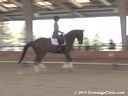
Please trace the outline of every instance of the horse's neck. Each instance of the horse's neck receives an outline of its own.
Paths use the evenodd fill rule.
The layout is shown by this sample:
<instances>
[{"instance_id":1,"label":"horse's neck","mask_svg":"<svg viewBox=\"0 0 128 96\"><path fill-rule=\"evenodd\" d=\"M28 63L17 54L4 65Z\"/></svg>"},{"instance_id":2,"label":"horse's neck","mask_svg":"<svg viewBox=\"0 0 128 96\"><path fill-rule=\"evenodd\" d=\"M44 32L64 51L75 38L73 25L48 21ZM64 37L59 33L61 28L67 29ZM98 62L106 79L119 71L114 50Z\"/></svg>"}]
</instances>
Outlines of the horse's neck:
<instances>
[{"instance_id":1,"label":"horse's neck","mask_svg":"<svg viewBox=\"0 0 128 96\"><path fill-rule=\"evenodd\" d=\"M72 46L75 39L75 36L70 34L71 35L67 35L66 38L66 42L70 50L71 48L72 50Z\"/></svg>"}]
</instances>

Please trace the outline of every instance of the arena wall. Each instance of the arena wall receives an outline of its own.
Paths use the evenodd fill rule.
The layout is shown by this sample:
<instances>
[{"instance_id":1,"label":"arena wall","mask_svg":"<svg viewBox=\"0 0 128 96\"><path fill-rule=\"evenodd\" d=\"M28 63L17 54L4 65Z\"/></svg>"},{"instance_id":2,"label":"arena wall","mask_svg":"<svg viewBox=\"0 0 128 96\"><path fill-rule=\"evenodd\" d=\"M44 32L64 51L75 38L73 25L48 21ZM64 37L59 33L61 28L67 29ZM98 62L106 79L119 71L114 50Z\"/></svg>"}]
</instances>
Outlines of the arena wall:
<instances>
[{"instance_id":1,"label":"arena wall","mask_svg":"<svg viewBox=\"0 0 128 96\"><path fill-rule=\"evenodd\" d=\"M128 52L120 51L116 51L112 52L108 51L79 51L75 50L77 51L73 51L70 53L72 58L74 62L76 61L83 62L87 61L88 62L97 62L95 61L101 62L105 60L107 62L112 62L110 61L119 62L126 62L124 63L128 62ZM20 51L0 51L0 61L18 61L20 57L22 52ZM43 60L46 61L65 61L65 56L62 54L51 53L47 53L47 55L45 56ZM32 51L28 51L26 55L24 60L27 61L25 60L29 61L33 61L35 57L35 53Z\"/></svg>"}]
</instances>

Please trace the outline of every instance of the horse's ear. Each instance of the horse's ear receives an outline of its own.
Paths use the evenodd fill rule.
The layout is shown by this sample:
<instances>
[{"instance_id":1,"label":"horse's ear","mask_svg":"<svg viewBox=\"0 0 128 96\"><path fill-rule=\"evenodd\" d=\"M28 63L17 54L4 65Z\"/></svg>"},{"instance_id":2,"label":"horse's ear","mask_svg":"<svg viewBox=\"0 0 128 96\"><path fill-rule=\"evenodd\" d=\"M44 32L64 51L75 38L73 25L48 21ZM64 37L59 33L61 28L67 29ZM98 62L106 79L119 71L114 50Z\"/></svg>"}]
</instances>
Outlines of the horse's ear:
<instances>
[{"instance_id":1,"label":"horse's ear","mask_svg":"<svg viewBox=\"0 0 128 96\"><path fill-rule=\"evenodd\" d=\"M83 33L85 29L82 29Z\"/></svg>"}]
</instances>

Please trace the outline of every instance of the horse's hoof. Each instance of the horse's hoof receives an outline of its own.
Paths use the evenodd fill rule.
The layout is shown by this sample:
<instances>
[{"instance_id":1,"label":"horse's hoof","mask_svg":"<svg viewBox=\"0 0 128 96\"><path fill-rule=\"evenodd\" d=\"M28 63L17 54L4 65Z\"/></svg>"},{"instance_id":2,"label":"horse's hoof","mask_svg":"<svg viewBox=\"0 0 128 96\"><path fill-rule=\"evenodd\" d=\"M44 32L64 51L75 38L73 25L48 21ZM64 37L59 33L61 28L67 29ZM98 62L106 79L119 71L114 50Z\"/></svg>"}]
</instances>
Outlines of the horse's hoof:
<instances>
[{"instance_id":1,"label":"horse's hoof","mask_svg":"<svg viewBox=\"0 0 128 96\"><path fill-rule=\"evenodd\" d=\"M15 74L20 75L24 74L24 71L20 71Z\"/></svg>"},{"instance_id":2,"label":"horse's hoof","mask_svg":"<svg viewBox=\"0 0 128 96\"><path fill-rule=\"evenodd\" d=\"M59 70L62 71L73 72L73 68L66 69L62 68Z\"/></svg>"},{"instance_id":3,"label":"horse's hoof","mask_svg":"<svg viewBox=\"0 0 128 96\"><path fill-rule=\"evenodd\" d=\"M73 69L70 69L67 71L72 72L73 72Z\"/></svg>"},{"instance_id":4,"label":"horse's hoof","mask_svg":"<svg viewBox=\"0 0 128 96\"><path fill-rule=\"evenodd\" d=\"M22 64L21 62L21 67L24 68L30 67L29 63L25 62L23 62Z\"/></svg>"},{"instance_id":5,"label":"horse's hoof","mask_svg":"<svg viewBox=\"0 0 128 96\"><path fill-rule=\"evenodd\" d=\"M66 69L62 68L58 71L62 71Z\"/></svg>"}]
</instances>

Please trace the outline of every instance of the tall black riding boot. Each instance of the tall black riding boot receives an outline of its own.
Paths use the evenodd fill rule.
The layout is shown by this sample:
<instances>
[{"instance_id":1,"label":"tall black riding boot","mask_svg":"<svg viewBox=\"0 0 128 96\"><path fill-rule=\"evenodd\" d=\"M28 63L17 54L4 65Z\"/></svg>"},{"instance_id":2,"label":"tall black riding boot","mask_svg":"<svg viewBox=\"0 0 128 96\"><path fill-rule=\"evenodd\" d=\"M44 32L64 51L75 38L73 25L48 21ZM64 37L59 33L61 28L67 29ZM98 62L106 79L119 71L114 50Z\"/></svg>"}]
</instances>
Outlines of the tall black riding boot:
<instances>
[{"instance_id":1,"label":"tall black riding boot","mask_svg":"<svg viewBox=\"0 0 128 96\"><path fill-rule=\"evenodd\" d=\"M63 46L61 41L59 41L59 45L58 48L60 52L63 52L64 51Z\"/></svg>"}]
</instances>

